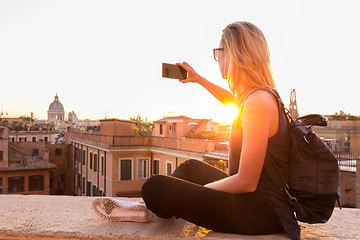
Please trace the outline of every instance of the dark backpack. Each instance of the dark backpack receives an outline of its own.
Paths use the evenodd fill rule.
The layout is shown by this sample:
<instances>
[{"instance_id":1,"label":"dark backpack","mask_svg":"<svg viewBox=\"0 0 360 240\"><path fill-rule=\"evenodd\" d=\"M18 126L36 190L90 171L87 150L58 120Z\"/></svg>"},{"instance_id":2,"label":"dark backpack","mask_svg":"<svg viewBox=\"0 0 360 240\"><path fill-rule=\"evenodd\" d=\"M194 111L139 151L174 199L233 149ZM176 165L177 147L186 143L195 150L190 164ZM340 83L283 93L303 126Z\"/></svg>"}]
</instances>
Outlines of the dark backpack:
<instances>
[{"instance_id":1,"label":"dark backpack","mask_svg":"<svg viewBox=\"0 0 360 240\"><path fill-rule=\"evenodd\" d=\"M274 181L281 191L278 193L287 195L291 204L294 206L297 220L306 223L326 223L331 216L337 200L340 208L339 197L340 197L339 184L339 168L337 159L326 143L310 128L314 125L321 126L327 126L329 120L322 115L313 114L304 116L297 119L293 119L286 108L277 92L269 89L261 89L269 92L277 98L289 120L289 126L291 142L290 157L290 181L286 182L280 174L278 174L277 166L271 156L267 154L265 164ZM252 92L260 89L254 89Z\"/></svg>"}]
</instances>

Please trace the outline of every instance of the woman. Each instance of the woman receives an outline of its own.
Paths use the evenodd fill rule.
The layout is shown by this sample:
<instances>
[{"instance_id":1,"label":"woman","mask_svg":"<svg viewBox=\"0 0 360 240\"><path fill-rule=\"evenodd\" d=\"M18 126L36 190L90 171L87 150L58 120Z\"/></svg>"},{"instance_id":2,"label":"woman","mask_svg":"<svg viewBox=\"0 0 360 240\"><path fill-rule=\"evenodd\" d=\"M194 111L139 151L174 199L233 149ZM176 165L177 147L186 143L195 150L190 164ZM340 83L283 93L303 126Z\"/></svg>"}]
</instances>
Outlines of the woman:
<instances>
[{"instance_id":1,"label":"woman","mask_svg":"<svg viewBox=\"0 0 360 240\"><path fill-rule=\"evenodd\" d=\"M202 77L186 62L178 64L188 72L188 78L180 81L184 83L192 82L200 84L222 103L236 103L239 107L239 115L235 120L233 124L230 137L229 166L229 175L222 171L200 161L190 160L180 165L171 176L153 176L142 186L142 195L148 209L158 216L164 218L177 217L215 231L244 234L271 234L286 231L291 239L299 239L300 230L294 215L292 207L288 200L281 195L266 170L265 155L269 153L275 160L278 168L285 179L289 179L289 138L288 123L283 111L276 98L270 92L256 88L274 89L275 85L271 74L268 45L263 34L254 24L246 22L236 22L227 26L223 31L220 47L214 50L214 58L218 63L223 78L228 80L231 92L224 89L208 81Z\"/></svg>"},{"instance_id":2,"label":"woman","mask_svg":"<svg viewBox=\"0 0 360 240\"><path fill-rule=\"evenodd\" d=\"M201 85L224 104L233 102L239 106L239 114L233 123L229 143L230 147L229 156L229 174L228 174L201 161L189 160L183 163L169 176L157 175L150 178L145 182L142 188L142 196L146 205L124 203L107 198L95 200L93 205L96 213L103 217L113 220L137 221L146 222L151 218L151 212L162 218L180 218L209 229L221 232L244 234L271 234L285 231L293 239L298 239L300 235L300 230L294 215L294 211L286 196L280 193L267 169L266 154L273 158L277 168L285 180L289 180L289 160L290 140L287 119L280 104L274 95L265 89L276 91L270 68L269 52L266 40L261 31L253 24L246 22L236 22L227 26L223 31L219 48L214 49L214 58L218 63L223 78L228 80L231 92L224 89L208 81L202 77L187 63L179 63L188 73L188 78L180 81L184 83L193 82ZM138 216L114 217L115 215L122 216L127 209Z\"/></svg>"}]
</instances>

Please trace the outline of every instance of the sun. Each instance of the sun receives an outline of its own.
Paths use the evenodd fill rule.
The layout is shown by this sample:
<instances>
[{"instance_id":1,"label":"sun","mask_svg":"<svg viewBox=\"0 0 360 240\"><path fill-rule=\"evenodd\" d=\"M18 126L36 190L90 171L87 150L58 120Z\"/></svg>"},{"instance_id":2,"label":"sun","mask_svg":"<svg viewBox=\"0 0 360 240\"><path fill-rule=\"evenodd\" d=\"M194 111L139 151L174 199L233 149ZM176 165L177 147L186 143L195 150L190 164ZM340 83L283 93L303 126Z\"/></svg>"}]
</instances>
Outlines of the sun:
<instances>
[{"instance_id":1,"label":"sun","mask_svg":"<svg viewBox=\"0 0 360 240\"><path fill-rule=\"evenodd\" d=\"M215 116L214 119L215 121L220 123L221 124L231 125L237 116L239 112L239 111L238 107L234 104L226 104L225 105L221 105L217 110L216 118Z\"/></svg>"}]
</instances>

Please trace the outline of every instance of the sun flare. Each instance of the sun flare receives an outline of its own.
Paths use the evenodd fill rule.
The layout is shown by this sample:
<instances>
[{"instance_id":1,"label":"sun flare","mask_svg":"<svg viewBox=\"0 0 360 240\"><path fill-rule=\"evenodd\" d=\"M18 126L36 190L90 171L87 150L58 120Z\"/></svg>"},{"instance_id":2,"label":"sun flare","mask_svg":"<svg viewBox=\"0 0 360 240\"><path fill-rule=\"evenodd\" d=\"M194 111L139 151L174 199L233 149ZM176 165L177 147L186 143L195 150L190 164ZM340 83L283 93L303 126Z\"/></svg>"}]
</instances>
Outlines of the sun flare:
<instances>
[{"instance_id":1,"label":"sun flare","mask_svg":"<svg viewBox=\"0 0 360 240\"><path fill-rule=\"evenodd\" d=\"M218 115L216 119L215 120L220 123L223 124L232 124L234 120L237 116L239 112L239 111L236 105L234 104L224 104L226 105L222 105L219 109Z\"/></svg>"}]
</instances>

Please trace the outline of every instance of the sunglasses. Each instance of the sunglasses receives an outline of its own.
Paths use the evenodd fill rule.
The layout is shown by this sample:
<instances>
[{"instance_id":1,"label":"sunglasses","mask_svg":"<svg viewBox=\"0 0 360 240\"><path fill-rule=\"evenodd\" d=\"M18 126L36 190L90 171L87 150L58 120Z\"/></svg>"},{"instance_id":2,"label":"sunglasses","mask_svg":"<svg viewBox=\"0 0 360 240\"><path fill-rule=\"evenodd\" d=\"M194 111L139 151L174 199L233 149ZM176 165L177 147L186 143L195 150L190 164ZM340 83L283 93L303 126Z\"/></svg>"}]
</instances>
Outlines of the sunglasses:
<instances>
[{"instance_id":1,"label":"sunglasses","mask_svg":"<svg viewBox=\"0 0 360 240\"><path fill-rule=\"evenodd\" d=\"M214 48L213 51L213 53L215 61L218 61L219 55L221 50L222 51L226 49L224 48Z\"/></svg>"}]
</instances>

